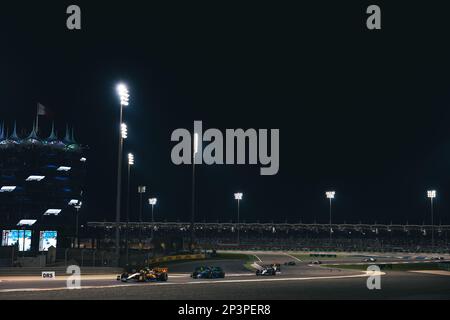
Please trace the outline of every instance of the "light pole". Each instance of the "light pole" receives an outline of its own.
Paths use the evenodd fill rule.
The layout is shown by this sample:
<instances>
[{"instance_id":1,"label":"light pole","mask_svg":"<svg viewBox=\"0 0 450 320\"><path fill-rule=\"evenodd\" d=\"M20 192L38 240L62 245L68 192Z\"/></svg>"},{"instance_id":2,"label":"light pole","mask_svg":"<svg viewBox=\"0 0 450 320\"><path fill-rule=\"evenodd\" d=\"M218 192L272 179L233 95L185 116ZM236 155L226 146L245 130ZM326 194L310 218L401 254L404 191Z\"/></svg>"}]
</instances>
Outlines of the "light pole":
<instances>
[{"instance_id":1,"label":"light pole","mask_svg":"<svg viewBox=\"0 0 450 320\"><path fill-rule=\"evenodd\" d=\"M130 192L131 170L131 166L134 165L134 156L132 153L128 153L128 166L127 190L127 222L131 221L130 220L129 210L130 208L129 201L130 203Z\"/></svg>"},{"instance_id":2,"label":"light pole","mask_svg":"<svg viewBox=\"0 0 450 320\"><path fill-rule=\"evenodd\" d=\"M192 205L191 220L190 227L191 231L190 238L190 249L192 249L194 241L194 235L195 237L194 231L195 211L195 156L198 151L198 133L194 133L193 149L192 158Z\"/></svg>"},{"instance_id":3,"label":"light pole","mask_svg":"<svg viewBox=\"0 0 450 320\"><path fill-rule=\"evenodd\" d=\"M139 217L139 221L142 222L142 202L143 194L145 194L146 190L146 186L144 186L140 185L139 187L138 185L138 192L140 195L140 200Z\"/></svg>"},{"instance_id":4,"label":"light pole","mask_svg":"<svg viewBox=\"0 0 450 320\"><path fill-rule=\"evenodd\" d=\"M74 207L77 211L77 215L75 221L76 225L75 230L75 237L77 240L77 248L80 248L80 241L78 237L78 220L79 212L83 203L82 201L78 200Z\"/></svg>"},{"instance_id":5,"label":"light pole","mask_svg":"<svg viewBox=\"0 0 450 320\"><path fill-rule=\"evenodd\" d=\"M329 234L330 239L330 243L331 243L332 237L332 199L334 199L335 195L335 191L327 191L326 194L326 196L329 200L329 228L330 236Z\"/></svg>"},{"instance_id":6,"label":"light pole","mask_svg":"<svg viewBox=\"0 0 450 320\"><path fill-rule=\"evenodd\" d=\"M139 187L138 185L138 192L140 196L139 211L139 222L142 223L142 201L143 195L146 191L146 186L144 186L140 185ZM141 241L142 235L141 237L142 231L142 225L140 225L139 232L139 241L141 245Z\"/></svg>"},{"instance_id":7,"label":"light pole","mask_svg":"<svg viewBox=\"0 0 450 320\"><path fill-rule=\"evenodd\" d=\"M120 98L120 116L119 118L120 130L118 152L117 183L116 214L116 255L119 260L120 253L120 231L119 226L120 222L121 200L121 181L122 159L123 141L127 136L127 128L123 121L123 107L128 106L129 96L127 87L120 83L117 87L117 92Z\"/></svg>"},{"instance_id":8,"label":"light pole","mask_svg":"<svg viewBox=\"0 0 450 320\"><path fill-rule=\"evenodd\" d=\"M129 254L129 234L128 225L130 221L130 213L129 215L130 206L129 201L130 203L130 191L131 171L131 166L134 165L134 156L132 153L128 153L127 180L127 192L126 213L127 217L126 232L126 262L128 266Z\"/></svg>"},{"instance_id":9,"label":"light pole","mask_svg":"<svg viewBox=\"0 0 450 320\"><path fill-rule=\"evenodd\" d=\"M430 198L431 212L431 227L432 243L432 247L434 250L434 221L433 204L433 200L436 196L436 190L428 190L427 193L427 197Z\"/></svg>"},{"instance_id":10,"label":"light pole","mask_svg":"<svg viewBox=\"0 0 450 320\"><path fill-rule=\"evenodd\" d=\"M237 201L237 211L238 215L237 220L237 242L239 246L240 244L240 200L242 200L243 194L244 193L235 193L234 196Z\"/></svg>"},{"instance_id":11,"label":"light pole","mask_svg":"<svg viewBox=\"0 0 450 320\"><path fill-rule=\"evenodd\" d=\"M152 210L151 211L151 220L152 224L151 233L151 238L153 241L154 233L154 206L155 206L157 202L157 198L150 198L148 201L151 206Z\"/></svg>"}]
</instances>

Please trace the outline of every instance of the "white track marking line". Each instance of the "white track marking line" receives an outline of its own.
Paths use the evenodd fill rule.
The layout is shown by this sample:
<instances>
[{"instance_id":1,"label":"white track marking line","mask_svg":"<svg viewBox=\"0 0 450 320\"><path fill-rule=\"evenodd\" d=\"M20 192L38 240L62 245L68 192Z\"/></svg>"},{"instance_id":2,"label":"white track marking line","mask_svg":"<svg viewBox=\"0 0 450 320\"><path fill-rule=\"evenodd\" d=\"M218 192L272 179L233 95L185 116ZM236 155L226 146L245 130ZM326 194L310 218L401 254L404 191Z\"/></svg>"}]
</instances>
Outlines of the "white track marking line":
<instances>
[{"instance_id":1,"label":"white track marking line","mask_svg":"<svg viewBox=\"0 0 450 320\"><path fill-rule=\"evenodd\" d=\"M300 277L287 278L247 279L225 280L220 280L192 281L184 283L155 283L150 286L178 285L185 285L208 284L235 283L267 282L284 281L295 281L318 280L335 279L358 278L371 276L376 275L385 275L385 272L364 272L364 273L355 275L339 276L311 277L307 277L299 278ZM10 289L4 289L0 290L0 293L25 292L55 291L64 290L98 289L117 288L137 286L141 286L145 284L120 284L118 285L90 286L82 286L79 288L74 289L70 289L66 287L54 288L32 288Z\"/></svg>"},{"instance_id":2,"label":"white track marking line","mask_svg":"<svg viewBox=\"0 0 450 320\"><path fill-rule=\"evenodd\" d=\"M287 253L283 252L286 256L290 257L300 262L302 262L302 260L294 256Z\"/></svg>"},{"instance_id":3,"label":"white track marking line","mask_svg":"<svg viewBox=\"0 0 450 320\"><path fill-rule=\"evenodd\" d=\"M262 262L262 261L256 254L252 254L259 260L257 261Z\"/></svg>"}]
</instances>

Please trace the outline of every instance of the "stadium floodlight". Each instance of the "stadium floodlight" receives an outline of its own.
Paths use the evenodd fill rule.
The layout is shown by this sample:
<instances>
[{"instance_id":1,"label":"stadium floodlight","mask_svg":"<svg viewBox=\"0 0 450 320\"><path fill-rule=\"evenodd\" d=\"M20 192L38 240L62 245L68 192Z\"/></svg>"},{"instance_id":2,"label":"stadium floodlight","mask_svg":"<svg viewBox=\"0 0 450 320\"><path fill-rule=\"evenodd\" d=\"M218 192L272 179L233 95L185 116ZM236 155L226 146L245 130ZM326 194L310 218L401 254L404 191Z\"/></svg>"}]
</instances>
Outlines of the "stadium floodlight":
<instances>
[{"instance_id":1,"label":"stadium floodlight","mask_svg":"<svg viewBox=\"0 0 450 320\"><path fill-rule=\"evenodd\" d=\"M198 133L194 133L194 157L197 152L198 154L198 142L199 144L198 139L199 141L198 137L199 139Z\"/></svg>"},{"instance_id":2,"label":"stadium floodlight","mask_svg":"<svg viewBox=\"0 0 450 320\"><path fill-rule=\"evenodd\" d=\"M326 197L329 199L334 199L335 195L335 191L327 191L326 193Z\"/></svg>"},{"instance_id":3,"label":"stadium floodlight","mask_svg":"<svg viewBox=\"0 0 450 320\"><path fill-rule=\"evenodd\" d=\"M191 204L192 206L191 211L190 232L190 247L192 247L194 241L194 237L195 229L194 231L195 217L195 156L198 152L199 140L199 136L197 132L195 132L195 126L194 129L194 139L193 143L192 162L192 191Z\"/></svg>"},{"instance_id":4,"label":"stadium floodlight","mask_svg":"<svg viewBox=\"0 0 450 320\"><path fill-rule=\"evenodd\" d=\"M124 123L122 123L121 126L121 135L122 139L126 139L127 137L127 125Z\"/></svg>"},{"instance_id":5,"label":"stadium floodlight","mask_svg":"<svg viewBox=\"0 0 450 320\"><path fill-rule=\"evenodd\" d=\"M134 165L134 155L132 153L128 153L128 164L130 165Z\"/></svg>"},{"instance_id":6,"label":"stadium floodlight","mask_svg":"<svg viewBox=\"0 0 450 320\"><path fill-rule=\"evenodd\" d=\"M74 206L78 204L79 200L75 199L71 199L68 203L69 206Z\"/></svg>"},{"instance_id":7,"label":"stadium floodlight","mask_svg":"<svg viewBox=\"0 0 450 320\"><path fill-rule=\"evenodd\" d=\"M130 96L127 88L125 84L122 83L117 85L116 89L120 99L120 111L119 118L120 130L118 152L117 181L116 204L116 222L117 224L115 238L115 251L117 258L120 254L120 234L119 225L121 218L121 184L122 178L121 174L122 170L123 144L123 139L127 139L127 128L123 121L123 107L128 105Z\"/></svg>"},{"instance_id":8,"label":"stadium floodlight","mask_svg":"<svg viewBox=\"0 0 450 320\"><path fill-rule=\"evenodd\" d=\"M16 186L3 186L0 188L0 192L11 192L15 190L16 188Z\"/></svg>"},{"instance_id":9,"label":"stadium floodlight","mask_svg":"<svg viewBox=\"0 0 450 320\"><path fill-rule=\"evenodd\" d=\"M428 190L427 192L427 196L430 200L431 218L431 226L432 244L432 248L434 248L434 220L433 203L433 199L436 198L436 190Z\"/></svg>"},{"instance_id":10,"label":"stadium floodlight","mask_svg":"<svg viewBox=\"0 0 450 320\"><path fill-rule=\"evenodd\" d=\"M57 171L64 171L66 172L71 170L71 167L65 166L61 166L57 168Z\"/></svg>"},{"instance_id":11,"label":"stadium floodlight","mask_svg":"<svg viewBox=\"0 0 450 320\"><path fill-rule=\"evenodd\" d=\"M81 159L80 157L80 162L85 162L88 160L84 157L82 157Z\"/></svg>"},{"instance_id":12,"label":"stadium floodlight","mask_svg":"<svg viewBox=\"0 0 450 320\"><path fill-rule=\"evenodd\" d=\"M335 191L327 191L326 194L326 196L329 200L329 230L330 236L329 234L330 241L330 245L331 243L333 230L332 229L332 199L336 198L335 197Z\"/></svg>"},{"instance_id":13,"label":"stadium floodlight","mask_svg":"<svg viewBox=\"0 0 450 320\"><path fill-rule=\"evenodd\" d=\"M149 198L149 204L150 204L152 208L151 215L152 226L151 231L151 239L153 239L154 235L154 206L155 206L157 202L157 198Z\"/></svg>"},{"instance_id":14,"label":"stadium floodlight","mask_svg":"<svg viewBox=\"0 0 450 320\"><path fill-rule=\"evenodd\" d=\"M60 209L47 209L44 214L44 216L53 215L57 216L62 210Z\"/></svg>"},{"instance_id":15,"label":"stadium floodlight","mask_svg":"<svg viewBox=\"0 0 450 320\"><path fill-rule=\"evenodd\" d=\"M123 84L119 84L117 87L117 92L119 96L120 100L120 104L123 106L128 106L129 104L129 95L130 97L127 87Z\"/></svg>"},{"instance_id":16,"label":"stadium floodlight","mask_svg":"<svg viewBox=\"0 0 450 320\"><path fill-rule=\"evenodd\" d=\"M35 175L31 175L25 180L28 181L40 181L44 179L46 177L44 176Z\"/></svg>"},{"instance_id":17,"label":"stadium floodlight","mask_svg":"<svg viewBox=\"0 0 450 320\"><path fill-rule=\"evenodd\" d=\"M35 224L37 220L27 219L23 219L18 222L17 226L31 226Z\"/></svg>"},{"instance_id":18,"label":"stadium floodlight","mask_svg":"<svg viewBox=\"0 0 450 320\"><path fill-rule=\"evenodd\" d=\"M241 201L243 197L243 193L239 192L238 193L234 193L234 197L236 201L237 200L238 217L237 218L237 240L238 246L240 243L240 199Z\"/></svg>"}]
</instances>

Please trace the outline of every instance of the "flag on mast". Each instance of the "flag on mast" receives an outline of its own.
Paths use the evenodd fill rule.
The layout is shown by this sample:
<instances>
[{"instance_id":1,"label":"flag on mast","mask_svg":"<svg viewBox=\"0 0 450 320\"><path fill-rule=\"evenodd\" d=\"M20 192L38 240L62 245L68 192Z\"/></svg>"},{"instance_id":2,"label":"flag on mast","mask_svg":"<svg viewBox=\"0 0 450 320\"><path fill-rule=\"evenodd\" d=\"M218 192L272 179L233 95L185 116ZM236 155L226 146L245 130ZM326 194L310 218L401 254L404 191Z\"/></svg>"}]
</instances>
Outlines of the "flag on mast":
<instances>
[{"instance_id":1,"label":"flag on mast","mask_svg":"<svg viewBox=\"0 0 450 320\"><path fill-rule=\"evenodd\" d=\"M47 114L47 110L45 106L38 102L37 105L36 123L36 132L38 132L39 122L39 116L45 115Z\"/></svg>"},{"instance_id":2,"label":"flag on mast","mask_svg":"<svg viewBox=\"0 0 450 320\"><path fill-rule=\"evenodd\" d=\"M38 117L40 115L46 115L47 113L46 107L40 103L38 103L37 106L37 113Z\"/></svg>"}]
</instances>

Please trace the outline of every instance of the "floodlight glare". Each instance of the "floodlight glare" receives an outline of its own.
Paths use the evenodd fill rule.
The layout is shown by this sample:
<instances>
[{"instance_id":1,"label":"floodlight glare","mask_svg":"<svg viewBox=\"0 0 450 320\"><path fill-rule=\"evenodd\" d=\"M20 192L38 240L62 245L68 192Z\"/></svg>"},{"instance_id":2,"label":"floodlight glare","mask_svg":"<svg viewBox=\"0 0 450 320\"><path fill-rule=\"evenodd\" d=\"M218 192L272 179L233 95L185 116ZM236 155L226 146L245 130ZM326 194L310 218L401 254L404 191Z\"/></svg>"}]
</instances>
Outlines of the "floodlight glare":
<instances>
[{"instance_id":1,"label":"floodlight glare","mask_svg":"<svg viewBox=\"0 0 450 320\"><path fill-rule=\"evenodd\" d=\"M198 151L198 133L194 133L194 156Z\"/></svg>"},{"instance_id":2,"label":"floodlight glare","mask_svg":"<svg viewBox=\"0 0 450 320\"><path fill-rule=\"evenodd\" d=\"M69 205L76 205L77 204L79 200L75 199L71 199L68 204Z\"/></svg>"},{"instance_id":3,"label":"floodlight glare","mask_svg":"<svg viewBox=\"0 0 450 320\"><path fill-rule=\"evenodd\" d=\"M57 168L57 171L66 171L66 172L71 170L71 167L65 166L59 166L61 167Z\"/></svg>"},{"instance_id":4,"label":"floodlight glare","mask_svg":"<svg viewBox=\"0 0 450 320\"><path fill-rule=\"evenodd\" d=\"M430 190L428 191L427 192L427 197L430 198L435 198L436 196L436 190Z\"/></svg>"},{"instance_id":5,"label":"floodlight glare","mask_svg":"<svg viewBox=\"0 0 450 320\"><path fill-rule=\"evenodd\" d=\"M16 186L4 186L0 188L0 192L11 192L15 190L16 188Z\"/></svg>"},{"instance_id":6,"label":"floodlight glare","mask_svg":"<svg viewBox=\"0 0 450 320\"><path fill-rule=\"evenodd\" d=\"M122 123L121 126L121 135L123 139L126 139L127 137L127 125L124 123Z\"/></svg>"},{"instance_id":7,"label":"floodlight glare","mask_svg":"<svg viewBox=\"0 0 450 320\"><path fill-rule=\"evenodd\" d=\"M153 206L154 205L157 203L157 198L150 198L149 200L149 204Z\"/></svg>"},{"instance_id":8,"label":"floodlight glare","mask_svg":"<svg viewBox=\"0 0 450 320\"><path fill-rule=\"evenodd\" d=\"M45 178L45 176L31 175L25 180L28 181L40 181Z\"/></svg>"},{"instance_id":9,"label":"floodlight glare","mask_svg":"<svg viewBox=\"0 0 450 320\"><path fill-rule=\"evenodd\" d=\"M327 191L326 193L326 197L329 199L334 199L335 195L335 191Z\"/></svg>"},{"instance_id":10,"label":"floodlight glare","mask_svg":"<svg viewBox=\"0 0 450 320\"><path fill-rule=\"evenodd\" d=\"M80 162L85 162L88 160L84 157L82 157L81 159L80 157Z\"/></svg>"},{"instance_id":11,"label":"floodlight glare","mask_svg":"<svg viewBox=\"0 0 450 320\"><path fill-rule=\"evenodd\" d=\"M129 95L127 87L123 84L119 84L117 87L117 91L120 98L120 102L122 106L128 106L129 102Z\"/></svg>"},{"instance_id":12,"label":"floodlight glare","mask_svg":"<svg viewBox=\"0 0 450 320\"><path fill-rule=\"evenodd\" d=\"M38 220L24 219L23 219L18 222L17 226L31 226Z\"/></svg>"},{"instance_id":13,"label":"floodlight glare","mask_svg":"<svg viewBox=\"0 0 450 320\"><path fill-rule=\"evenodd\" d=\"M132 153L128 153L128 164L130 165L134 165L134 155Z\"/></svg>"},{"instance_id":14,"label":"floodlight glare","mask_svg":"<svg viewBox=\"0 0 450 320\"><path fill-rule=\"evenodd\" d=\"M61 211L61 209L49 209L45 211L44 215L46 216L50 215L54 215L57 216Z\"/></svg>"},{"instance_id":15,"label":"floodlight glare","mask_svg":"<svg viewBox=\"0 0 450 320\"><path fill-rule=\"evenodd\" d=\"M242 200L243 194L244 193L236 193L234 194L235 200Z\"/></svg>"}]
</instances>

